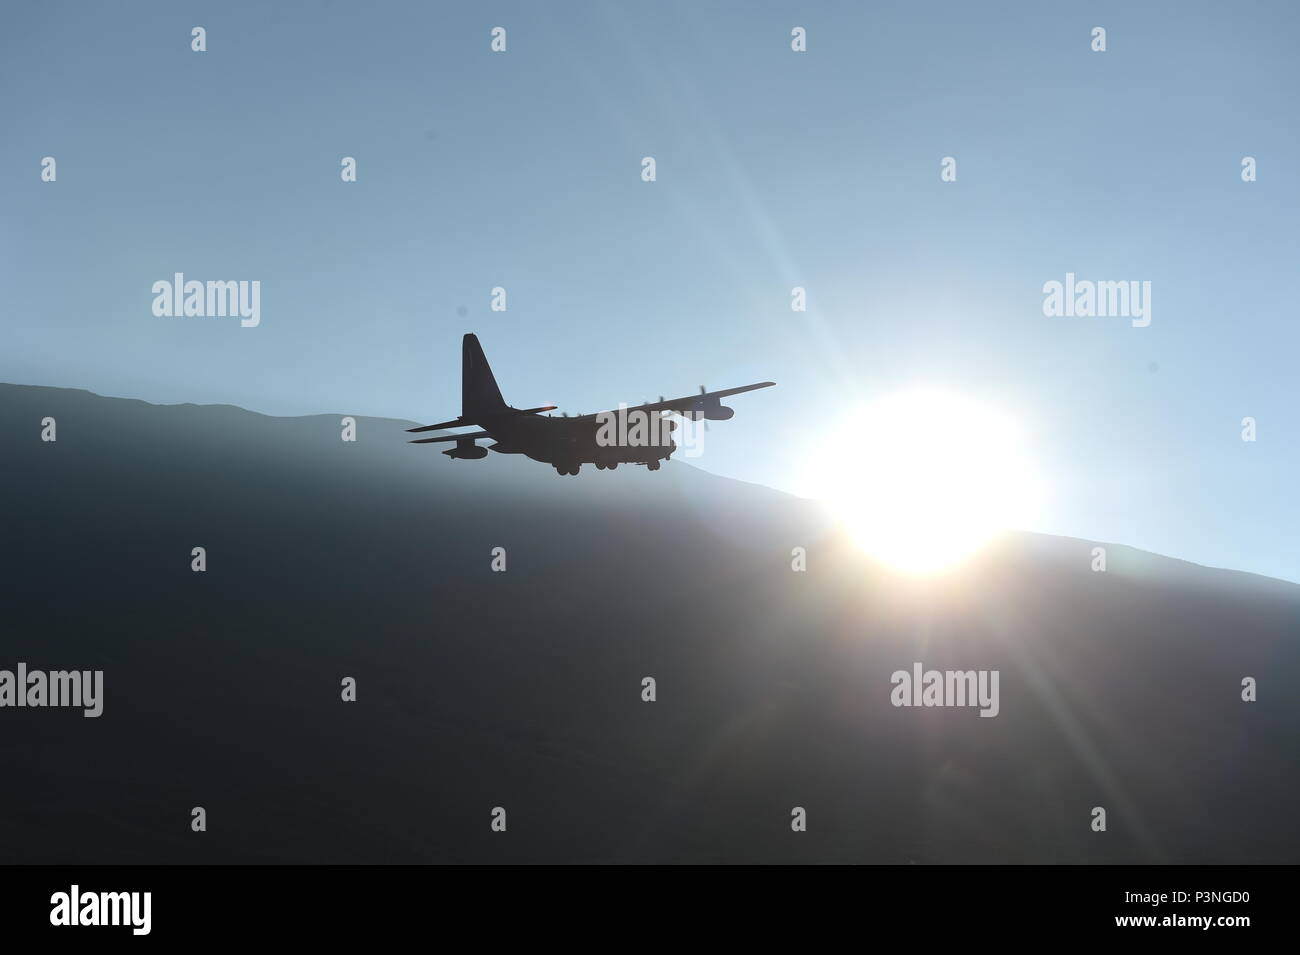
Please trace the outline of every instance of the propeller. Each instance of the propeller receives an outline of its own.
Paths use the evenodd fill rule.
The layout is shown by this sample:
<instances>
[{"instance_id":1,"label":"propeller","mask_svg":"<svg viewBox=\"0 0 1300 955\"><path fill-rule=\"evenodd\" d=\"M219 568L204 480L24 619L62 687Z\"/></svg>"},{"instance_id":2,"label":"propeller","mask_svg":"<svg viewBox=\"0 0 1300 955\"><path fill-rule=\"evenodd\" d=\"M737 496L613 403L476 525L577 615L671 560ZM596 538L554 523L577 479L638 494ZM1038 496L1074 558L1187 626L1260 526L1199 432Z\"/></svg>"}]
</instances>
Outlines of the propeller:
<instances>
[{"instance_id":1,"label":"propeller","mask_svg":"<svg viewBox=\"0 0 1300 955\"><path fill-rule=\"evenodd\" d=\"M702 396L707 393L706 386L702 384L699 386L699 390ZM709 426L707 418L703 418L704 424L704 429L707 433L709 430ZM703 413L701 411L701 416Z\"/></svg>"}]
</instances>

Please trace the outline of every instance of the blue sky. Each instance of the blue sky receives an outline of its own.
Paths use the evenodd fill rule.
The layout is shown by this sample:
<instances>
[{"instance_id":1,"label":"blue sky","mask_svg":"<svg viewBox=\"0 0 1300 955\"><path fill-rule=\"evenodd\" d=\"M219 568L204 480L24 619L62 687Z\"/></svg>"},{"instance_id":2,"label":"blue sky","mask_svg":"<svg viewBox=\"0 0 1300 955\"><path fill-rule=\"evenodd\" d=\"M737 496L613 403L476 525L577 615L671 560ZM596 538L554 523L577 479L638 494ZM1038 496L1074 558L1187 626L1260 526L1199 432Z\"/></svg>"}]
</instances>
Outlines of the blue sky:
<instances>
[{"instance_id":1,"label":"blue sky","mask_svg":"<svg viewBox=\"0 0 1300 955\"><path fill-rule=\"evenodd\" d=\"M795 491L809 455L832 455L844 406L925 382L996 403L1023 421L1052 494L1037 530L1124 543L1204 563L1300 580L1297 407L1300 345L1295 307L1300 11L1294 4L797 3L334 3L10 4L0 16L0 323L0 380L81 388L158 402L228 402L271 414L352 413L439 421L459 411L459 336L477 331L510 402L592 412L626 400L773 379L780 387L736 400L737 417L711 431L702 468ZM261 280L262 323L154 317L150 286L179 270L190 278ZM1070 271L1089 279L1152 281L1152 323L1043 316L1042 285ZM340 182L341 157L357 157L359 182ZM491 27L507 28L508 52L489 52ZM958 182L939 182L941 157L957 158ZM808 53L790 52L791 27L807 28ZM1241 182L1241 157L1257 157L1259 181ZM58 182L40 182L41 157L57 158ZM808 289L808 312L789 310L794 285ZM194 25L207 28L208 52L189 50ZM488 309L493 286L507 288L508 311ZM1092 27L1107 28L1108 51L1090 51ZM658 181L641 182L640 159L655 156ZM1258 441L1240 441L1242 417L1258 420Z\"/></svg>"}]
</instances>

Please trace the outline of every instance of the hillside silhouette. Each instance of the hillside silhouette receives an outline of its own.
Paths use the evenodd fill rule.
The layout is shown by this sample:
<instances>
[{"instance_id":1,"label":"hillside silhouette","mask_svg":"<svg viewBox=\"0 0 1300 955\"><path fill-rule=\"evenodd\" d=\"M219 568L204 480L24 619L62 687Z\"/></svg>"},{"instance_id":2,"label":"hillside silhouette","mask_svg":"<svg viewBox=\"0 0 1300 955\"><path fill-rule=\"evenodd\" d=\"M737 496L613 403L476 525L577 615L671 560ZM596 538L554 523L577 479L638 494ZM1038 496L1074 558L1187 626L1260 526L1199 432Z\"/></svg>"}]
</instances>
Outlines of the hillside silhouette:
<instances>
[{"instance_id":1,"label":"hillside silhouette","mask_svg":"<svg viewBox=\"0 0 1300 955\"><path fill-rule=\"evenodd\" d=\"M278 419L227 406L160 406L63 389L0 384L4 609L0 668L103 669L104 716L86 720L79 710L0 709L0 738L9 771L0 792L0 844L9 863L206 862L1288 862L1300 855L1292 804L1300 779L1300 585L1189 564L1108 543L1108 572L1091 571L1092 541L1009 535L955 575L928 582L903 579L858 553L809 502L670 462L658 474L631 467L567 478L507 455L460 462L405 443L411 422L357 417L358 441L340 441L340 414ZM894 708L889 674L916 661L932 669L1000 669L1000 716L981 720L974 709ZM1108 831L1090 831L1091 807L1106 807ZM508 810L508 832L489 831L494 806ZM1259 701L1241 702L1241 678L1258 680ZM791 832L792 807L807 809L808 832ZM207 548L207 572L190 571L193 547ZM793 547L807 548L807 572L791 572ZM190 831L194 806L207 809L208 831ZM57 442L40 441L40 421L57 419ZM356 678L357 702L340 701L342 678ZM507 571L491 571L492 548L506 548ZM641 701L644 676L657 680L657 702Z\"/></svg>"}]
</instances>

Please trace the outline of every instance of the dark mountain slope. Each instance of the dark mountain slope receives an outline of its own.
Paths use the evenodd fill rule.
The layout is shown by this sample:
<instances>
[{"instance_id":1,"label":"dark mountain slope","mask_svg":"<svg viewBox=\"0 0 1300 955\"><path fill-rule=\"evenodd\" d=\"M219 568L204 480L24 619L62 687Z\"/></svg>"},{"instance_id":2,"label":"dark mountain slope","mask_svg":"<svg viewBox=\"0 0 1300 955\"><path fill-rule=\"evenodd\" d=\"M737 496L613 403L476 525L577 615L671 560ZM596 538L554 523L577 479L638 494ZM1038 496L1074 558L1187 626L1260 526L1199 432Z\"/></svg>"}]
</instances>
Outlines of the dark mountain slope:
<instances>
[{"instance_id":1,"label":"dark mountain slope","mask_svg":"<svg viewBox=\"0 0 1300 955\"><path fill-rule=\"evenodd\" d=\"M276 419L225 406L157 406L69 390L0 385L3 610L0 668L104 669L104 716L85 720L77 710L0 709L0 737L8 769L0 794L0 851L5 861L781 861L909 862L1297 861L1300 837L1292 820L1300 757L1300 587L1108 546L1109 571L1092 573L1089 541L1012 536L951 579L910 583L860 557L808 503L671 462L658 474L628 468L561 479L544 466L503 456L460 462L405 442L408 423L360 418L358 443L341 442L338 416ZM986 720L971 709L894 708L889 674L916 661L938 669L1000 669L1000 716ZM807 807L809 832L790 832L790 809ZM1259 680L1259 702L1240 702L1242 677ZM508 809L508 832L489 831L491 807ZM808 548L808 572L791 572L791 547ZM40 442L42 417L58 419L58 442ZM1091 832L1089 811L1107 807L1108 832ZM190 831L192 806L207 808L208 832ZM207 548L208 572L190 572L192 547ZM357 678L358 702L340 702L342 677ZM642 677L658 680L658 702L640 701ZM507 572L490 571L494 546L507 548Z\"/></svg>"}]
</instances>

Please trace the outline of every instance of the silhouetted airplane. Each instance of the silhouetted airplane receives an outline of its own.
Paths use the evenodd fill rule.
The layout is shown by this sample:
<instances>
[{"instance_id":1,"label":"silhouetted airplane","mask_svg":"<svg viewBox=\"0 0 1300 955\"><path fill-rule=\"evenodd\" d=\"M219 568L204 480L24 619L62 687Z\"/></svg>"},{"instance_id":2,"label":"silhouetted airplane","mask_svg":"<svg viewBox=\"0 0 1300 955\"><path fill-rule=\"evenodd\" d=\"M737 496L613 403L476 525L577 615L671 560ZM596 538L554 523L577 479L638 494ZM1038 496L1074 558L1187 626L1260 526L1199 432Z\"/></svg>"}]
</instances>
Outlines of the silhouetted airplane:
<instances>
[{"instance_id":1,"label":"silhouetted airplane","mask_svg":"<svg viewBox=\"0 0 1300 955\"><path fill-rule=\"evenodd\" d=\"M476 445L477 438L494 438L491 450L509 454L523 454L535 460L553 465L560 474L578 474L582 463L595 463L598 469L615 469L619 463L639 464L656 471L677 447L670 434L677 424L664 420L664 413L714 420L728 420L735 411L722 405L719 399L773 385L765 382L709 393L701 385L700 394L584 416L541 417L542 412L554 410L555 405L520 410L506 405L476 335L466 334L463 339L462 408L460 418L408 430L416 433L471 425L483 429L475 432L420 439L410 443L455 442L455 447L443 453L453 458L482 459L489 449Z\"/></svg>"}]
</instances>

